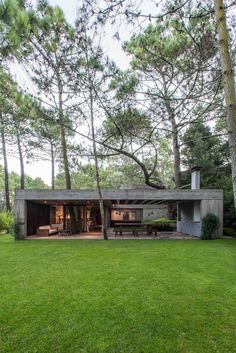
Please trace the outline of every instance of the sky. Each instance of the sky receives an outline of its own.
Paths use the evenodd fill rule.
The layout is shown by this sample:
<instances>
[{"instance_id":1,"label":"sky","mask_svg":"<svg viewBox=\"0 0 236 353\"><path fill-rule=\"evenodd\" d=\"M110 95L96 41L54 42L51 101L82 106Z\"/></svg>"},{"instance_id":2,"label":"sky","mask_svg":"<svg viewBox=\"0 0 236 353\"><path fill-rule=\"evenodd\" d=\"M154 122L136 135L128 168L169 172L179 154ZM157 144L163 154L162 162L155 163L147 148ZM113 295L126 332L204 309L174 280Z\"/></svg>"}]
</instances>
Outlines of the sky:
<instances>
[{"instance_id":1,"label":"sky","mask_svg":"<svg viewBox=\"0 0 236 353\"><path fill-rule=\"evenodd\" d=\"M114 32L111 27L107 27L103 43L103 47L104 53L114 60L121 69L127 69L129 65L129 60L130 60L122 50L121 48L122 42L129 38L129 34L128 29L125 24L118 30L122 41L118 42L113 36ZM44 161L40 161L36 162L32 162L25 165L25 173L33 178L40 177L46 184L50 185L51 181L51 167L50 162ZM62 8L66 17L69 23L73 23L76 17L76 13L79 3L77 0L49 0L50 5L57 5ZM30 86L29 80L24 72L20 69L18 65L15 64L11 66L11 73L21 86L25 88ZM9 170L15 172L20 173L20 166L19 161L17 158L9 156ZM34 4L37 2L35 0L31 2ZM58 171L56 168L56 172Z\"/></svg>"}]
</instances>

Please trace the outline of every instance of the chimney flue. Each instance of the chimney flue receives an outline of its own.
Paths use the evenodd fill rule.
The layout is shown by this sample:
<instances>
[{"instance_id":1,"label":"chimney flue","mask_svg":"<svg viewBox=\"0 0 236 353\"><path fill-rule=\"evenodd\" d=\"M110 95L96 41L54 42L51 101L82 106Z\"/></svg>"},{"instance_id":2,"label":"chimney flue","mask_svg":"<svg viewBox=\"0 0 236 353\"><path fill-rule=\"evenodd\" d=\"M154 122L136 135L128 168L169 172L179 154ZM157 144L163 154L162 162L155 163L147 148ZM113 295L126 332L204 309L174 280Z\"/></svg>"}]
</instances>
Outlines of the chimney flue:
<instances>
[{"instance_id":1,"label":"chimney flue","mask_svg":"<svg viewBox=\"0 0 236 353\"><path fill-rule=\"evenodd\" d=\"M191 188L192 190L196 190L200 189L200 173L201 167L193 167L191 170Z\"/></svg>"}]
</instances>

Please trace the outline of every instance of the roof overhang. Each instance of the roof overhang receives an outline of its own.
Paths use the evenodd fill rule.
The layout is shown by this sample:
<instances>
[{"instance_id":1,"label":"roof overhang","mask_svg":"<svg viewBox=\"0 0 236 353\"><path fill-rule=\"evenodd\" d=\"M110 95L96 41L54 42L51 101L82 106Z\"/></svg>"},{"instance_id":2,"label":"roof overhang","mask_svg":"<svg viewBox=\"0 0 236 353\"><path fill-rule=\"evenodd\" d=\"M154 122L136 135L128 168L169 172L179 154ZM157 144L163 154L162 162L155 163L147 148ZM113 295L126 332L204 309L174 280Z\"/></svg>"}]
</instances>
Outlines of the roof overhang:
<instances>
[{"instance_id":1,"label":"roof overhang","mask_svg":"<svg viewBox=\"0 0 236 353\"><path fill-rule=\"evenodd\" d=\"M144 201L179 201L202 200L223 200L223 190L208 189L192 190L187 190L177 189L173 190L143 189L121 189L119 190L102 190L103 201L107 201L126 202L127 200L138 202L135 200ZM55 201L85 201L83 200L92 201L99 200L98 192L94 190L15 190L15 200L40 201L48 200Z\"/></svg>"}]
</instances>

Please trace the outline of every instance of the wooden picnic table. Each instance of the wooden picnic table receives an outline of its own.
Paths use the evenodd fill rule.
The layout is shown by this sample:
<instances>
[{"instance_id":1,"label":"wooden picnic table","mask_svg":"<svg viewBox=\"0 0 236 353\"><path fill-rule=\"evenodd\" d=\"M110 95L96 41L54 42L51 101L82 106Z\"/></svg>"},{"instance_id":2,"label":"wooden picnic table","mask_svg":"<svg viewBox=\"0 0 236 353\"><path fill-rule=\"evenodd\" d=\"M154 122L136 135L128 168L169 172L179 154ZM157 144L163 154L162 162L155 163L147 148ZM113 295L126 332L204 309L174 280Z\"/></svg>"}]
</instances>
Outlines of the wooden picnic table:
<instances>
[{"instance_id":1,"label":"wooden picnic table","mask_svg":"<svg viewBox=\"0 0 236 353\"><path fill-rule=\"evenodd\" d=\"M121 237L123 234L124 233L130 233L134 235L134 236L138 236L140 232L141 233L145 233L150 236L151 236L154 230L155 237L157 234L157 230L152 224L134 223L115 223L114 231L116 236L119 233Z\"/></svg>"},{"instance_id":2,"label":"wooden picnic table","mask_svg":"<svg viewBox=\"0 0 236 353\"><path fill-rule=\"evenodd\" d=\"M123 226L125 227L128 226L126 227L131 226L142 226L144 225L140 222L123 222L125 223L121 222L117 222L119 223L115 223L115 226Z\"/></svg>"}]
</instances>

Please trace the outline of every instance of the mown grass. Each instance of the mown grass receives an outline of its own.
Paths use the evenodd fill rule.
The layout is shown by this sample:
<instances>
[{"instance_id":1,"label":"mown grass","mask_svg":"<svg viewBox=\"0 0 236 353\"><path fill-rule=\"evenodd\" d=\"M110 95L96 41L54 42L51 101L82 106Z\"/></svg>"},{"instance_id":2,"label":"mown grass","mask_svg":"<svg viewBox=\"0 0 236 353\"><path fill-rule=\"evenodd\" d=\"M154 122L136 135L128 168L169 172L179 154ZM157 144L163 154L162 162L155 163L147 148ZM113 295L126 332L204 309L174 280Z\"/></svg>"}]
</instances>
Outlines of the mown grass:
<instances>
[{"instance_id":1,"label":"mown grass","mask_svg":"<svg viewBox=\"0 0 236 353\"><path fill-rule=\"evenodd\" d=\"M194 241L142 241L138 240L90 241L43 240L14 242L10 236L0 236L0 353L7 353L156 353L215 353L236 353L236 240Z\"/></svg>"}]
</instances>

